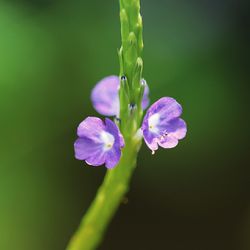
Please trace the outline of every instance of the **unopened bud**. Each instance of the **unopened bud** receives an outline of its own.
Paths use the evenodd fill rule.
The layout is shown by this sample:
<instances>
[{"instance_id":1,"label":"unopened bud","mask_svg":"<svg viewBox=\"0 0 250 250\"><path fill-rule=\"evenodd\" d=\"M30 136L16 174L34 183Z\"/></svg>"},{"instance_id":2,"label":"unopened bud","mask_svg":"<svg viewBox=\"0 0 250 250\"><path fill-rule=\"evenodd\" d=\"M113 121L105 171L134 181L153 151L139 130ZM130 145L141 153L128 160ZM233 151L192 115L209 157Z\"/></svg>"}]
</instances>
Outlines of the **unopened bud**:
<instances>
[{"instance_id":1,"label":"unopened bud","mask_svg":"<svg viewBox=\"0 0 250 250\"><path fill-rule=\"evenodd\" d=\"M147 84L145 79L141 79L140 84L141 82L141 86L145 87Z\"/></svg>"},{"instance_id":2,"label":"unopened bud","mask_svg":"<svg viewBox=\"0 0 250 250\"><path fill-rule=\"evenodd\" d=\"M122 76L121 77L121 81L124 81L122 82L127 81L127 79L125 75L124 75Z\"/></svg>"}]
</instances>

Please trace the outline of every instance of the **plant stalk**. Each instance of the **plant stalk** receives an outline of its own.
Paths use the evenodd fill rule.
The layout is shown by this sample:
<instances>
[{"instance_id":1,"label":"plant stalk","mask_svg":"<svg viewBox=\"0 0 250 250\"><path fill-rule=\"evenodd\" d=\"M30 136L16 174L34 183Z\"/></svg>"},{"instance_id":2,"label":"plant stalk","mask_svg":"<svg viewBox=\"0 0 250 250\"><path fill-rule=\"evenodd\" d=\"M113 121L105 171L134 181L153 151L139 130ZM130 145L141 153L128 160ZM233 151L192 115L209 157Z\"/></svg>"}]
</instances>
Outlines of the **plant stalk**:
<instances>
[{"instance_id":1,"label":"plant stalk","mask_svg":"<svg viewBox=\"0 0 250 250\"><path fill-rule=\"evenodd\" d=\"M136 165L136 159L138 151L139 145L138 141L137 143L127 140L120 163L112 170L107 170L103 183L99 189L95 198L86 214L83 218L81 223L77 231L71 240L66 250L93 250L97 248L101 241L107 227L119 206L121 202L128 190L131 177Z\"/></svg>"},{"instance_id":2,"label":"plant stalk","mask_svg":"<svg viewBox=\"0 0 250 250\"><path fill-rule=\"evenodd\" d=\"M78 229L71 239L66 250L93 250L98 247L110 222L122 201L128 191L131 177L136 166L137 155L141 145L141 139L137 138L135 135L140 126L139 122L142 118L141 101L141 92L143 87L140 83L142 72L142 62L141 55L143 47L142 34L142 21L140 13L140 0L120 0L120 13L122 46L119 51L120 71L120 76L126 79L121 81L119 94L120 98L120 122L119 126L125 140L125 146L122 152L122 156L118 165L113 169L107 170L104 180L97 193L95 198L87 212L83 218Z\"/></svg>"}]
</instances>

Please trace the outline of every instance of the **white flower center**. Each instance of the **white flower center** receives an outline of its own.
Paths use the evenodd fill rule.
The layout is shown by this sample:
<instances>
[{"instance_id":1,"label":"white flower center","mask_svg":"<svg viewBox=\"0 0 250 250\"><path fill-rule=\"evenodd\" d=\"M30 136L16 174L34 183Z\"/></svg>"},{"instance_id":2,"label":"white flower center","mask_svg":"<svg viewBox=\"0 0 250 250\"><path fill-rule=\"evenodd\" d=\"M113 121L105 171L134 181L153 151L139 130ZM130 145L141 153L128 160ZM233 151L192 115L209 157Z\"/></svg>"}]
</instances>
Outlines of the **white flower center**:
<instances>
[{"instance_id":1,"label":"white flower center","mask_svg":"<svg viewBox=\"0 0 250 250\"><path fill-rule=\"evenodd\" d=\"M106 151L110 150L113 146L115 139L113 135L105 131L102 131L100 137L100 138L103 143L103 150Z\"/></svg>"},{"instance_id":2,"label":"white flower center","mask_svg":"<svg viewBox=\"0 0 250 250\"><path fill-rule=\"evenodd\" d=\"M153 133L158 133L159 129L158 131L157 125L159 124L160 118L160 117L159 113L157 113L149 117L148 121L149 131Z\"/></svg>"}]
</instances>

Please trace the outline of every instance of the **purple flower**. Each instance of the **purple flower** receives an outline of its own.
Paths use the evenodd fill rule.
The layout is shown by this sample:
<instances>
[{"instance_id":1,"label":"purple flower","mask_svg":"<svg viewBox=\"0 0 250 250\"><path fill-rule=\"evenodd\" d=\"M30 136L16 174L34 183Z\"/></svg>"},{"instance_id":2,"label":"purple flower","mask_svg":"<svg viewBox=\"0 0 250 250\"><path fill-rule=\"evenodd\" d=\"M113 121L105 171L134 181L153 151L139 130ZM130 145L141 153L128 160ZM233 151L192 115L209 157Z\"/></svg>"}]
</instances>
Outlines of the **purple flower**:
<instances>
[{"instance_id":1,"label":"purple flower","mask_svg":"<svg viewBox=\"0 0 250 250\"><path fill-rule=\"evenodd\" d=\"M119 102L119 92L120 80L118 76L109 76L100 81L96 85L92 91L91 95L91 99L94 107L97 112L103 115L110 116L119 116L120 105ZM149 104L148 93L149 95L149 89L147 85L146 84L142 103L142 109L146 109Z\"/></svg>"},{"instance_id":2,"label":"purple flower","mask_svg":"<svg viewBox=\"0 0 250 250\"><path fill-rule=\"evenodd\" d=\"M124 147L124 140L117 126L114 122L107 118L105 120L105 124L101 119L94 117L88 117L78 125L77 134L79 138L74 142L75 155L76 159L81 160L85 160L87 164L94 166L99 166L105 164L106 168L111 168L115 167L118 163L120 159L121 155L121 148Z\"/></svg>"},{"instance_id":3,"label":"purple flower","mask_svg":"<svg viewBox=\"0 0 250 250\"><path fill-rule=\"evenodd\" d=\"M158 149L158 145L164 148L173 148L178 144L178 140L182 139L186 136L187 127L185 121L179 118L182 113L182 108L180 104L174 99L169 97L163 97L153 104L148 110L144 118L142 126L142 130L144 139L147 145L153 152Z\"/></svg>"}]
</instances>

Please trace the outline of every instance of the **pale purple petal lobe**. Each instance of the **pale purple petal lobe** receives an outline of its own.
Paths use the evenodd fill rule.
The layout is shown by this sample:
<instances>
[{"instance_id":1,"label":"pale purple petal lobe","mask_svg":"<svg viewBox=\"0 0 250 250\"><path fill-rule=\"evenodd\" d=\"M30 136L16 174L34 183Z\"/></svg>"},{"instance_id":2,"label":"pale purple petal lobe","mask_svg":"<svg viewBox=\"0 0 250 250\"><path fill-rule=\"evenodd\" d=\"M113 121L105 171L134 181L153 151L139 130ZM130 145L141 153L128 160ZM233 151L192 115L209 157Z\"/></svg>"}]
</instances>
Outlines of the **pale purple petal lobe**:
<instances>
[{"instance_id":1,"label":"pale purple petal lobe","mask_svg":"<svg viewBox=\"0 0 250 250\"><path fill-rule=\"evenodd\" d=\"M145 110L148 106L150 102L149 99L148 94L149 96L149 88L147 84L146 83L144 93L142 101L142 109Z\"/></svg>"},{"instance_id":2,"label":"pale purple petal lobe","mask_svg":"<svg viewBox=\"0 0 250 250\"><path fill-rule=\"evenodd\" d=\"M106 160L106 167L110 169L110 168L114 168L118 163L120 159L121 155L121 151L119 147L114 147L107 153Z\"/></svg>"},{"instance_id":3,"label":"pale purple petal lobe","mask_svg":"<svg viewBox=\"0 0 250 250\"><path fill-rule=\"evenodd\" d=\"M81 122L77 129L77 134L79 137L83 137L85 136L90 137L95 136L95 137L99 135L99 134L104 128L105 127L101 119L96 117L88 117L83 121Z\"/></svg>"},{"instance_id":4,"label":"pale purple petal lobe","mask_svg":"<svg viewBox=\"0 0 250 250\"><path fill-rule=\"evenodd\" d=\"M171 135L167 135L166 137L158 142L161 147L166 148L175 148L173 147L177 146L178 142L178 139L175 137Z\"/></svg>"},{"instance_id":5,"label":"pale purple petal lobe","mask_svg":"<svg viewBox=\"0 0 250 250\"><path fill-rule=\"evenodd\" d=\"M109 76L99 81L96 85L92 91L91 95L91 99L94 107L97 112L103 115L110 116L114 116L119 114L119 108L120 110L119 101L119 97L118 93L119 89L120 81L118 76Z\"/></svg>"},{"instance_id":6,"label":"pale purple petal lobe","mask_svg":"<svg viewBox=\"0 0 250 250\"><path fill-rule=\"evenodd\" d=\"M121 134L119 129L115 123L108 118L105 118L106 128L108 132L114 135L115 135L115 143L121 147L124 147L124 140L122 134Z\"/></svg>"},{"instance_id":7,"label":"pale purple petal lobe","mask_svg":"<svg viewBox=\"0 0 250 250\"><path fill-rule=\"evenodd\" d=\"M104 164L106 160L106 157L103 151L99 152L97 151L86 159L85 158L85 162L89 165L94 166L99 166Z\"/></svg>"},{"instance_id":8,"label":"pale purple petal lobe","mask_svg":"<svg viewBox=\"0 0 250 250\"><path fill-rule=\"evenodd\" d=\"M74 144L75 152L75 158L79 160L84 160L86 159L97 152L101 152L101 148L103 148L98 144L96 143L92 140L88 138L83 137L77 139Z\"/></svg>"}]
</instances>

